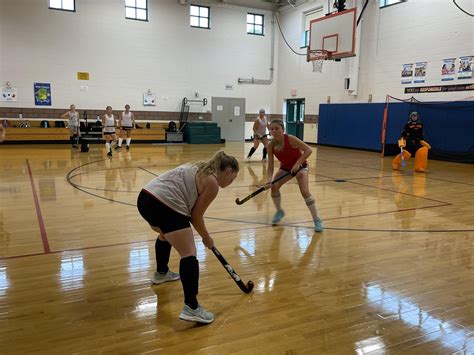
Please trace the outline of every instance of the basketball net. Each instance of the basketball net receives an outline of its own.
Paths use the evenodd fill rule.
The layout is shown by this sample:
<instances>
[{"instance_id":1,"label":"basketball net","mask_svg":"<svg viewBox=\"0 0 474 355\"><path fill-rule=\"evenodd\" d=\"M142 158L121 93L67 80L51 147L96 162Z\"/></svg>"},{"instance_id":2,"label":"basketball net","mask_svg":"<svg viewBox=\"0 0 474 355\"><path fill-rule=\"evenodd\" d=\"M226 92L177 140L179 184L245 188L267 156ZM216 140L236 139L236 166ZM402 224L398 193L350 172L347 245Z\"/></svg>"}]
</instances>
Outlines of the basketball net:
<instances>
[{"instance_id":1,"label":"basketball net","mask_svg":"<svg viewBox=\"0 0 474 355\"><path fill-rule=\"evenodd\" d=\"M329 59L330 52L326 50L310 50L309 53L309 61L312 61L313 67L313 72L318 72L322 73L323 64L325 60Z\"/></svg>"}]
</instances>

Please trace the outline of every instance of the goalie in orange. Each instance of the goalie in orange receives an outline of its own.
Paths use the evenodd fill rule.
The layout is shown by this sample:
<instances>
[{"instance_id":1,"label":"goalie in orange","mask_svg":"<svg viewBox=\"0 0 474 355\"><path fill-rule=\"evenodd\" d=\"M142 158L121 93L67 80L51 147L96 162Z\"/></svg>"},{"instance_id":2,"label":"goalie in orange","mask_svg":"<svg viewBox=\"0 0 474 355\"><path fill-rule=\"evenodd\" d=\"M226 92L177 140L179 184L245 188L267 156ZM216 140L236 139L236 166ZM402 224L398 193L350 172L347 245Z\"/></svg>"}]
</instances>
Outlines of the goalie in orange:
<instances>
[{"instance_id":1,"label":"goalie in orange","mask_svg":"<svg viewBox=\"0 0 474 355\"><path fill-rule=\"evenodd\" d=\"M427 166L428 155L428 151L432 147L424 140L423 125L417 112L412 112L409 117L409 121L405 126L402 132L402 136L398 143L402 153L399 154L393 159L392 166L394 170L400 170L403 165L405 165L401 163L409 160L411 156L415 155L415 163L414 170L417 172L424 172Z\"/></svg>"}]
</instances>

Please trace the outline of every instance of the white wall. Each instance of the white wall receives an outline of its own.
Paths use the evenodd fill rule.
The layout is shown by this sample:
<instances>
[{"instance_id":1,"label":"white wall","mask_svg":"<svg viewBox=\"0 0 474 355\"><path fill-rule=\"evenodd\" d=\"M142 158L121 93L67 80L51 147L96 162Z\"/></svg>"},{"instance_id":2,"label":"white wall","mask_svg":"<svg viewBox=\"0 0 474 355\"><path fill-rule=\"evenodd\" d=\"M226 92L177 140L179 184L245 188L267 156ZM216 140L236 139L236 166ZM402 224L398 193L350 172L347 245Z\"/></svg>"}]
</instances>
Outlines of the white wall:
<instances>
[{"instance_id":1,"label":"white wall","mask_svg":"<svg viewBox=\"0 0 474 355\"><path fill-rule=\"evenodd\" d=\"M2 86L8 80L18 89L19 101L7 104L12 107L34 107L33 92L33 82L50 82L52 89L52 108L65 108L74 103L79 107L102 109L108 104L118 109L128 103L136 110L179 111L182 97L194 98L194 91L199 92L200 98L207 97L209 101L208 107L192 106L193 111L210 110L210 96L245 97L248 112L257 112L260 107L274 101L276 85L238 85L237 77L266 79L270 77L271 12L251 9L250 12L265 14L265 36L246 35L246 8L200 1L192 4L211 5L211 29L197 29L189 27L189 6L180 5L178 0L149 0L149 22L125 20L124 0L76 0L77 12L73 13L47 9L47 0L0 0L2 7L0 14L0 59L2 64L0 70L0 82ZM142 107L143 93L149 89L157 94L157 107ZM78 71L90 72L90 81L78 81L76 75ZM80 85L88 85L88 92L80 92ZM233 84L233 90L225 90L225 84Z\"/></svg>"},{"instance_id":2,"label":"white wall","mask_svg":"<svg viewBox=\"0 0 474 355\"><path fill-rule=\"evenodd\" d=\"M378 1L371 0L363 16L361 40L358 95L353 97L343 89L344 79L354 70L350 66L354 59L345 59L341 62L326 61L322 74L312 72L312 65L306 62L305 56L297 56L289 50L277 32L275 54L275 74L273 85L238 85L237 78L269 79L270 75L271 12L227 5L213 1L198 0L194 3L211 6L211 30L189 28L189 7L180 5L178 0L149 0L149 22L124 20L124 0L76 0L77 12L71 13L47 9L47 0L0 0L0 86L9 81L18 88L19 102L1 104L13 107L34 107L32 82L51 82L53 108L66 108L73 102L79 107L102 109L108 104L120 109L127 102L136 110L179 111L181 99L185 96L192 99L195 91L200 92L200 98L213 96L246 98L246 112L256 114L262 106L270 113L283 114L284 100L291 97L290 89L297 89L297 98L306 98L306 114L317 114L321 103L325 103L327 96L331 96L331 102L367 102L369 93L373 95L373 102L384 102L386 94L404 98L411 96L403 93L405 86L400 83L401 64L428 60L426 85L440 84L441 59L474 54L473 19L459 11L450 0L412 0L382 9L378 7ZM323 13L327 13L327 0L309 1L295 9L288 7L280 14L282 28L289 43L299 52L306 51L299 48L304 10L324 6ZM265 15L265 37L247 35L245 26L247 10ZM454 100L471 96L472 91L414 95L421 100ZM142 107L142 95L148 88L158 95L157 107ZM75 75L79 70L91 73L89 82L78 81ZM467 11L474 12L472 0L457 0ZM348 7L355 1L360 9L365 0L347 0ZM193 111L209 110L210 106L203 108L196 105ZM80 85L88 85L89 91L79 91ZM225 90L225 84L233 84L233 90Z\"/></svg>"},{"instance_id":3,"label":"white wall","mask_svg":"<svg viewBox=\"0 0 474 355\"><path fill-rule=\"evenodd\" d=\"M313 72L311 64L306 62L306 58L292 53L282 41L279 42L278 90L276 102L282 102L286 98L290 98L290 89L297 89L297 97L306 99L306 114L315 114L319 112L319 103L326 103L327 96L331 96L331 103L358 102L368 102L369 93L373 95L373 102L384 102L387 94L401 98L410 98L412 94L404 94L404 87L412 86L438 85L442 83L440 73L443 59L468 55L474 55L474 19L462 13L450 0L408 0L407 2L379 9L379 1L374 0L369 2L360 25L361 31L359 61L359 83L357 96L350 95L344 89L344 78L352 72L351 64L354 59L344 59L340 62L325 61L322 74ZM304 11L324 5L323 13L327 13L327 0L309 1L304 5L281 14L280 19L285 35L294 48L301 52L299 47L303 16ZM426 82L422 84L402 85L400 79L402 64L428 61ZM473 92L463 92L414 94L416 98L424 101L455 100L473 96ZM472 0L458 0L459 4L472 13L474 9ZM359 12L365 0L356 0ZM451 84L465 83L465 80L454 80Z\"/></svg>"}]
</instances>

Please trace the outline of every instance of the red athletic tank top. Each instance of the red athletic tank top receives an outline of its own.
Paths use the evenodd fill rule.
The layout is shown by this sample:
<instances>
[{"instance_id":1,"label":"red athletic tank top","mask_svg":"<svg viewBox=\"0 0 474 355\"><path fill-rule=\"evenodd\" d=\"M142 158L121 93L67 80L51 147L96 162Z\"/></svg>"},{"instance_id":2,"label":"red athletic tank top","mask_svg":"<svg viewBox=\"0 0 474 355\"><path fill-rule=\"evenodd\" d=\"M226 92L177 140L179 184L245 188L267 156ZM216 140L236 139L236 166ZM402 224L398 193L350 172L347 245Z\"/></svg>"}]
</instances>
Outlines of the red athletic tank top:
<instances>
[{"instance_id":1,"label":"red athletic tank top","mask_svg":"<svg viewBox=\"0 0 474 355\"><path fill-rule=\"evenodd\" d=\"M281 163L279 168L286 171L290 171L296 162L302 155L302 154L299 148L293 148L291 145L287 134L284 134L284 146L282 150L277 152L278 151L273 150L274 154Z\"/></svg>"}]
</instances>

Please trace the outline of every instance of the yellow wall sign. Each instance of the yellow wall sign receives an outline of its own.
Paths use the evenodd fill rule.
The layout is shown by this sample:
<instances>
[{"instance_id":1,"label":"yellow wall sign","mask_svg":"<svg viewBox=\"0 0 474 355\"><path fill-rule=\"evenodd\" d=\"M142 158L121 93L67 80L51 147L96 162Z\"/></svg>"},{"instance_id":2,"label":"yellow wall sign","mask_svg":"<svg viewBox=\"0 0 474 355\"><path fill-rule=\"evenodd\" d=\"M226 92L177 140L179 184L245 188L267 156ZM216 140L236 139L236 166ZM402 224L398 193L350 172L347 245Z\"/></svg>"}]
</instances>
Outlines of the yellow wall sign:
<instances>
[{"instance_id":1,"label":"yellow wall sign","mask_svg":"<svg viewBox=\"0 0 474 355\"><path fill-rule=\"evenodd\" d=\"M89 80L89 73L87 72L77 72L77 79L80 80Z\"/></svg>"}]
</instances>

